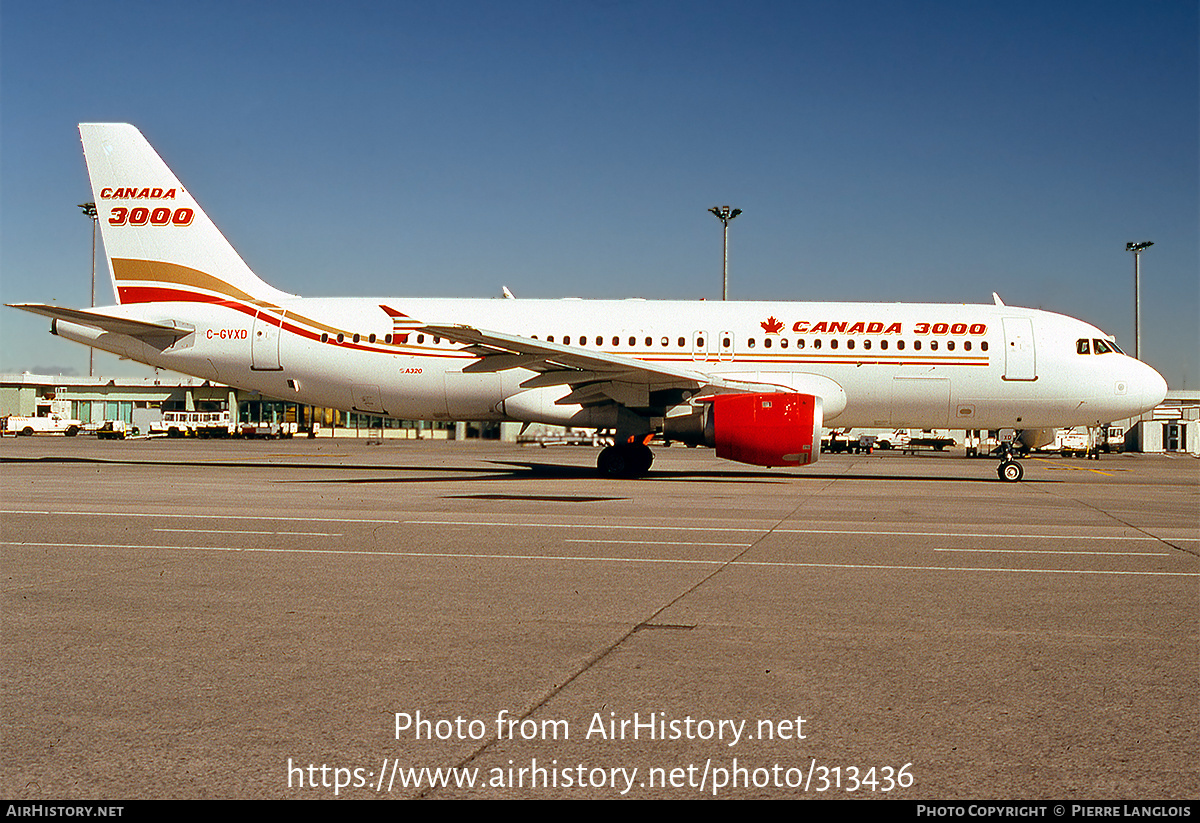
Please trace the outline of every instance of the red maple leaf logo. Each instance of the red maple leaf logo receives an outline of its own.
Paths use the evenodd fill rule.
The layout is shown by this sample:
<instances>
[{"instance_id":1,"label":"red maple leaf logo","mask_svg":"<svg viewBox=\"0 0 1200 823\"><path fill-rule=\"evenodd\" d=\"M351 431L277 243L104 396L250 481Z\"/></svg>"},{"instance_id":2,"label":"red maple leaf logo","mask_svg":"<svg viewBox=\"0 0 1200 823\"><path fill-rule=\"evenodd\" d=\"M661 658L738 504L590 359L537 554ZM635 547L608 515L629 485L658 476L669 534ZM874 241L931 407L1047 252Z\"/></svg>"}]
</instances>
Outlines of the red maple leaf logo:
<instances>
[{"instance_id":1,"label":"red maple leaf logo","mask_svg":"<svg viewBox=\"0 0 1200 823\"><path fill-rule=\"evenodd\" d=\"M779 334L785 325L783 323L772 316L760 324L764 331L769 334Z\"/></svg>"}]
</instances>

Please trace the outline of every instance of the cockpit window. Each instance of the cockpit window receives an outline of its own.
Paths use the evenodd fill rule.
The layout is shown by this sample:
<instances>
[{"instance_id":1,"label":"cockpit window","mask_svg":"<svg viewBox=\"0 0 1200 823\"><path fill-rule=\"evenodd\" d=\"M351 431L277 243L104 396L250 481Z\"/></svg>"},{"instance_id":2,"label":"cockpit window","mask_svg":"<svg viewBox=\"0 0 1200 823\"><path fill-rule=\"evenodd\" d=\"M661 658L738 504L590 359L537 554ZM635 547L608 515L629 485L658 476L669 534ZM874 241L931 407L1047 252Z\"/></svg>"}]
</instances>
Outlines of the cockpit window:
<instances>
[{"instance_id":1,"label":"cockpit window","mask_svg":"<svg viewBox=\"0 0 1200 823\"><path fill-rule=\"evenodd\" d=\"M1077 340L1076 345L1077 354L1087 354L1124 353L1115 343L1109 340L1096 338L1090 339L1082 338Z\"/></svg>"}]
</instances>

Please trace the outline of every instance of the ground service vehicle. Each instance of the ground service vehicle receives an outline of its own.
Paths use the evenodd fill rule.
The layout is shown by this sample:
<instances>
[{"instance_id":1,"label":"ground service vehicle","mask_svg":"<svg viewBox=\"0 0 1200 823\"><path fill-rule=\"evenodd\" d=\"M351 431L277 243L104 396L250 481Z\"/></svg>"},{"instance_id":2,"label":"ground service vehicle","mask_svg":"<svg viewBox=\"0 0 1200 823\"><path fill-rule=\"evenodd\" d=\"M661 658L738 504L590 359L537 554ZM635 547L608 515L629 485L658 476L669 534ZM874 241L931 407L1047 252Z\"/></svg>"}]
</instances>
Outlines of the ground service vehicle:
<instances>
[{"instance_id":1,"label":"ground service vehicle","mask_svg":"<svg viewBox=\"0 0 1200 823\"><path fill-rule=\"evenodd\" d=\"M80 432L83 424L79 420L63 417L57 414L51 414L43 416L24 417L18 416L8 416L0 419L0 434L12 434L22 436L30 436L36 434L62 434L68 436L75 436Z\"/></svg>"}]
</instances>

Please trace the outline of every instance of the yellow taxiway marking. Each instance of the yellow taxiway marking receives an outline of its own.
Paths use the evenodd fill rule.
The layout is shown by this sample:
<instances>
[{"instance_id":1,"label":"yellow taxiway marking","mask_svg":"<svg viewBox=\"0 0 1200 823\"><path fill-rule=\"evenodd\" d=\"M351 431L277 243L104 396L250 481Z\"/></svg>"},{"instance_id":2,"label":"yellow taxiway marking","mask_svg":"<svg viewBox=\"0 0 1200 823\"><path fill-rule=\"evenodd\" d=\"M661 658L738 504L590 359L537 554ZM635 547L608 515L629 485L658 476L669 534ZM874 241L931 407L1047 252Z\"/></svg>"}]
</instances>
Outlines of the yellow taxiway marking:
<instances>
[{"instance_id":1,"label":"yellow taxiway marking","mask_svg":"<svg viewBox=\"0 0 1200 823\"><path fill-rule=\"evenodd\" d=\"M1049 470L1084 471L1090 471L1094 473L1106 476L1113 476L1112 472L1127 472L1131 469L1117 468L1106 470L1101 470L1096 468L1088 467L1068 466L1050 465L1045 467ZM1049 463L1050 461L1043 458L1034 458L1041 463Z\"/></svg>"}]
</instances>

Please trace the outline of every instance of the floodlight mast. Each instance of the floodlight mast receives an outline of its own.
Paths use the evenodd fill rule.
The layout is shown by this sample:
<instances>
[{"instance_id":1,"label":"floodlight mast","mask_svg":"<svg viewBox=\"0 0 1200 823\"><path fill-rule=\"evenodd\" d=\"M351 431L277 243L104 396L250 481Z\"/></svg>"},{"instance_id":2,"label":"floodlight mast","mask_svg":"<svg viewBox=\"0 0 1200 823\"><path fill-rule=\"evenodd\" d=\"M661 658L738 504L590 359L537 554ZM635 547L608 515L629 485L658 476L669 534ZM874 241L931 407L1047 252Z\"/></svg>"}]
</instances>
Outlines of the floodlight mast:
<instances>
[{"instance_id":1,"label":"floodlight mast","mask_svg":"<svg viewBox=\"0 0 1200 823\"><path fill-rule=\"evenodd\" d=\"M95 299L96 285L95 287L96 231L98 220L98 211L94 201L76 205L82 209L83 214L92 219L92 246L91 269L91 307L94 308L96 304ZM89 347L89 377L94 376L94 348Z\"/></svg>"},{"instance_id":2,"label":"floodlight mast","mask_svg":"<svg viewBox=\"0 0 1200 823\"><path fill-rule=\"evenodd\" d=\"M1133 253L1135 262L1134 281L1135 326L1134 331L1134 357L1140 361L1140 253L1154 244L1152 241L1128 242L1125 249Z\"/></svg>"},{"instance_id":3,"label":"floodlight mast","mask_svg":"<svg viewBox=\"0 0 1200 823\"><path fill-rule=\"evenodd\" d=\"M743 210L727 206L711 207L708 211L716 216L723 223L723 267L722 300L727 300L728 288L728 232L729 222L740 214Z\"/></svg>"}]
</instances>

